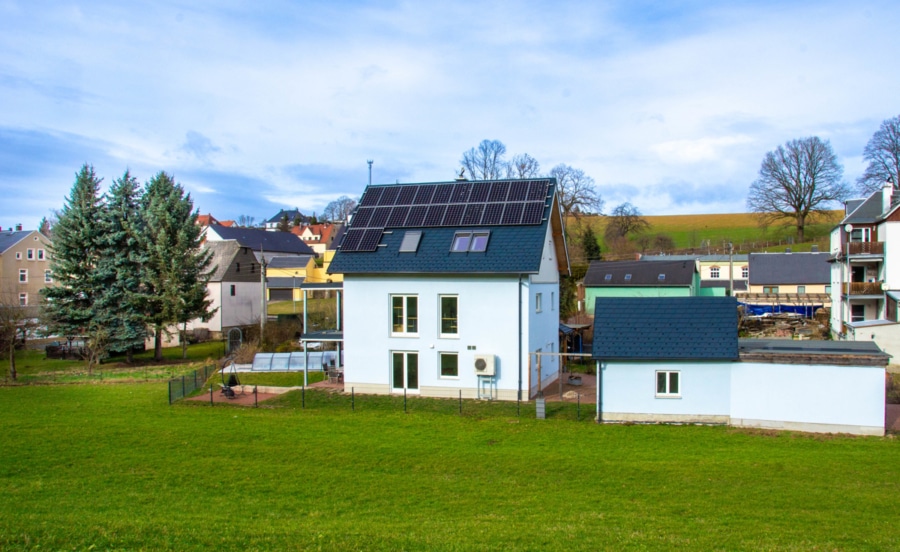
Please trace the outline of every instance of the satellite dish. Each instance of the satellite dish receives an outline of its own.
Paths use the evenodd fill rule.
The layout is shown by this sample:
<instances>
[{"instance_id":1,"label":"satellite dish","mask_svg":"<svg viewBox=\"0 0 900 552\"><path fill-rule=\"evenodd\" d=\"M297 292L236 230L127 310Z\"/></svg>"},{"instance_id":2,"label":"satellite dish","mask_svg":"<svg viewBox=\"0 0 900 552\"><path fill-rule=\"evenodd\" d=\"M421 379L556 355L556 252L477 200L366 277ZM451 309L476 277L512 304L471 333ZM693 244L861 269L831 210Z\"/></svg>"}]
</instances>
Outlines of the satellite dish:
<instances>
[{"instance_id":1,"label":"satellite dish","mask_svg":"<svg viewBox=\"0 0 900 552\"><path fill-rule=\"evenodd\" d=\"M851 233L853 229L853 228L852 224L849 223L845 225L844 229L847 233Z\"/></svg>"}]
</instances>

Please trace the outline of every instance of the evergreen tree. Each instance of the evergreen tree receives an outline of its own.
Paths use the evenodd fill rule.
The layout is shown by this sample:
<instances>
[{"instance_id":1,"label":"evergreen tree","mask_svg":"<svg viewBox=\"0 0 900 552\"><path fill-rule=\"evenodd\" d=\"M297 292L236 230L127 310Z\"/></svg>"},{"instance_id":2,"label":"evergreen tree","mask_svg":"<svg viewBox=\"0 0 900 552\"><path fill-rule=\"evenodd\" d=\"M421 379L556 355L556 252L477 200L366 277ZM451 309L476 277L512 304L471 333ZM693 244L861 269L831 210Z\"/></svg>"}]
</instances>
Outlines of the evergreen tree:
<instances>
[{"instance_id":1,"label":"evergreen tree","mask_svg":"<svg viewBox=\"0 0 900 552\"><path fill-rule=\"evenodd\" d=\"M581 236L581 244L585 260L599 260L601 257L601 250L591 224L586 224Z\"/></svg>"},{"instance_id":2,"label":"evergreen tree","mask_svg":"<svg viewBox=\"0 0 900 552\"><path fill-rule=\"evenodd\" d=\"M289 232L291 227L290 221L287 214L284 214L281 218L277 226L277 230L283 232Z\"/></svg>"},{"instance_id":3,"label":"evergreen tree","mask_svg":"<svg viewBox=\"0 0 900 552\"><path fill-rule=\"evenodd\" d=\"M45 299L42 319L48 331L52 334L68 337L84 336L88 341L86 346L98 348L103 346L102 339L92 343L91 336L101 336L96 300L99 294L99 284L95 272L101 253L101 215L103 211L103 200L99 192L101 179L97 177L92 166L85 164L77 174L72 190L53 228L53 243L49 248L51 252L51 268L55 285L42 289ZM97 355L91 354L87 359L89 373Z\"/></svg>"},{"instance_id":4,"label":"evergreen tree","mask_svg":"<svg viewBox=\"0 0 900 552\"><path fill-rule=\"evenodd\" d=\"M211 274L208 270L211 262L211 253L201 249L200 229L196 222L198 212L193 210L193 203L189 195L165 172L160 172L146 184L141 203L143 227L140 237L146 257L142 278L143 295L142 299L146 320L154 327L155 345L155 359L162 360L162 334L173 324L183 323L194 318L207 318L213 314L209 308L212 303L205 299L206 285Z\"/></svg>"},{"instance_id":5,"label":"evergreen tree","mask_svg":"<svg viewBox=\"0 0 900 552\"><path fill-rule=\"evenodd\" d=\"M108 349L114 352L125 352L129 363L133 360L133 349L144 342L147 333L144 315L140 310L141 272L145 258L139 239L143 232L140 220L140 189L137 181L127 170L122 177L114 181L109 193L102 219L101 253L96 270L101 292L98 298L98 316L107 333Z\"/></svg>"}]
</instances>

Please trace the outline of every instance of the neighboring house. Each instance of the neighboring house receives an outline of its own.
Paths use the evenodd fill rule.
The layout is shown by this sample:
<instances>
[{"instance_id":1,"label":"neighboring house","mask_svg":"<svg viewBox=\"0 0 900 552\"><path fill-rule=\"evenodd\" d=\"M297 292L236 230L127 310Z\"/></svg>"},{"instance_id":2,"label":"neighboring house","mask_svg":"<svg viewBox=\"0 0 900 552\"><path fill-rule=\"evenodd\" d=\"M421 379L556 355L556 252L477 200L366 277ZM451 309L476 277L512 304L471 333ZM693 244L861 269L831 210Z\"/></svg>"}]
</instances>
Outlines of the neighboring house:
<instances>
[{"instance_id":1,"label":"neighboring house","mask_svg":"<svg viewBox=\"0 0 900 552\"><path fill-rule=\"evenodd\" d=\"M752 313L759 314L766 312L795 312L811 318L819 308L828 308L831 304L831 272L830 257L829 253L809 252L799 253L751 253L749 257L750 273L749 288L746 292L736 293L737 298L743 303L749 305Z\"/></svg>"},{"instance_id":2,"label":"neighboring house","mask_svg":"<svg viewBox=\"0 0 900 552\"><path fill-rule=\"evenodd\" d=\"M300 287L307 278L307 274L315 265L315 257L310 255L274 257L268 262L266 269L268 301L298 301L302 299Z\"/></svg>"},{"instance_id":3,"label":"neighboring house","mask_svg":"<svg viewBox=\"0 0 900 552\"><path fill-rule=\"evenodd\" d=\"M898 312L900 301L900 191L887 182L883 188L867 197L847 202L844 219L831 231L831 250L834 261L831 266L831 331L837 339L860 341L873 341L895 358L900 357L900 328Z\"/></svg>"},{"instance_id":4,"label":"neighboring house","mask_svg":"<svg viewBox=\"0 0 900 552\"><path fill-rule=\"evenodd\" d=\"M50 239L39 232L23 230L20 225L14 230L0 231L0 293L3 297L3 302L11 302L20 306L37 308L40 304L40 290L54 283L49 260Z\"/></svg>"},{"instance_id":5,"label":"neighboring house","mask_svg":"<svg viewBox=\"0 0 900 552\"><path fill-rule=\"evenodd\" d=\"M209 214L203 215L202 214L197 216L197 224L202 227L207 227L211 225L218 225L223 226L230 227L235 225L234 221L227 220L225 221L220 221L216 219L213 215Z\"/></svg>"},{"instance_id":6,"label":"neighboring house","mask_svg":"<svg viewBox=\"0 0 900 552\"><path fill-rule=\"evenodd\" d=\"M234 240L240 245L253 251L259 261L264 257L266 262L277 256L301 256L316 255L313 251L295 235L289 232L268 232L262 229L239 227L227 227L219 225L210 225L205 230L204 235L207 242L229 240Z\"/></svg>"},{"instance_id":7,"label":"neighboring house","mask_svg":"<svg viewBox=\"0 0 900 552\"><path fill-rule=\"evenodd\" d=\"M700 289L699 296L727 296L732 288L735 293L748 290L749 271L749 259L747 254L737 254L732 256L716 254L708 255L642 255L640 261L686 261L696 260L699 266L700 278Z\"/></svg>"},{"instance_id":8,"label":"neighboring house","mask_svg":"<svg viewBox=\"0 0 900 552\"><path fill-rule=\"evenodd\" d=\"M279 225L286 216L289 225L293 226L295 220L299 219L304 224L308 222L309 218L304 215L297 209L287 210L281 209L278 214L265 221L263 225L266 231L278 231Z\"/></svg>"},{"instance_id":9,"label":"neighboring house","mask_svg":"<svg viewBox=\"0 0 900 552\"><path fill-rule=\"evenodd\" d=\"M189 329L207 328L214 338L220 338L231 328L245 326L258 323L262 309L262 283L259 262L251 248L241 246L235 239L234 240L208 241L203 245L205 249L212 252L211 266L214 270L207 287L207 297L212 301L211 308L217 310L209 321L194 320L188 325Z\"/></svg>"},{"instance_id":10,"label":"neighboring house","mask_svg":"<svg viewBox=\"0 0 900 552\"><path fill-rule=\"evenodd\" d=\"M442 397L475 397L507 400L528 399L558 376L559 356L546 356L540 366L532 360L534 352L558 353L560 274L568 274L569 266L555 179L538 179L367 186L329 270L343 275L344 309L345 385L365 393L409 393Z\"/></svg>"},{"instance_id":11,"label":"neighboring house","mask_svg":"<svg viewBox=\"0 0 900 552\"><path fill-rule=\"evenodd\" d=\"M700 286L699 265L695 259L647 262L641 261L592 261L583 280L587 314L593 314L595 299L599 297L643 297L647 298L693 296L699 295Z\"/></svg>"},{"instance_id":12,"label":"neighboring house","mask_svg":"<svg viewBox=\"0 0 900 552\"><path fill-rule=\"evenodd\" d=\"M599 363L597 407L600 421L733 424L737 426L875 435L884 435L885 368L890 357L871 343L839 343L828 341L759 340L738 338L736 299L731 297L687 297L655 299L597 298L592 357Z\"/></svg>"},{"instance_id":13,"label":"neighboring house","mask_svg":"<svg viewBox=\"0 0 900 552\"><path fill-rule=\"evenodd\" d=\"M323 223L321 224L312 224L293 228L290 230L319 255L321 255L332 246L336 234L338 229L341 225L332 223Z\"/></svg>"}]
</instances>

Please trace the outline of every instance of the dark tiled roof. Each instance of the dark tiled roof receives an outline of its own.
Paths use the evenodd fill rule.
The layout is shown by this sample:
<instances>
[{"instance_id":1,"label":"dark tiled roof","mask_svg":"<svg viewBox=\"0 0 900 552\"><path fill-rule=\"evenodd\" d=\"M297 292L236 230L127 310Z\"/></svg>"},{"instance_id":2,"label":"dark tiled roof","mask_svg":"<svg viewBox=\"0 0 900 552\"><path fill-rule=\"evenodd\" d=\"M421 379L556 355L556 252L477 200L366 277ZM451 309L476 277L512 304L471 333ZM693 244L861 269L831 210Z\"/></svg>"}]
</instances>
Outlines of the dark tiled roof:
<instances>
[{"instance_id":1,"label":"dark tiled roof","mask_svg":"<svg viewBox=\"0 0 900 552\"><path fill-rule=\"evenodd\" d=\"M422 274L508 274L537 273L540 269L547 230L554 209L559 210L555 199L556 183L554 179L531 179L530 181L546 181L547 193L541 199L544 203L540 222L536 224L509 225L447 226L391 227L386 224L374 251L359 251L338 249L328 271L337 274L366 274L389 273ZM451 252L454 235L460 231L491 232L485 252ZM405 234L410 231L421 232L421 238L414 252L399 252ZM457 183L445 183L402 184L406 192L413 188L431 187ZM355 215L345 227L348 231L353 230L358 219ZM393 185L368 187L363 197L365 202L366 193L373 189L397 187ZM528 185L526 181L512 181L513 185L520 184ZM334 243L340 243L341 237L336 235ZM480 203L485 200L479 200L472 203Z\"/></svg>"},{"instance_id":2,"label":"dark tiled roof","mask_svg":"<svg viewBox=\"0 0 900 552\"><path fill-rule=\"evenodd\" d=\"M813 285L817 284L828 285L831 281L831 266L829 262L830 254L825 252L815 253L807 253L751 253L749 269L750 274L749 283L753 285Z\"/></svg>"},{"instance_id":3,"label":"dark tiled roof","mask_svg":"<svg viewBox=\"0 0 900 552\"><path fill-rule=\"evenodd\" d=\"M678 297L653 299L645 298L597 298L595 305L593 344L593 357L599 360L738 360L738 331L737 300L732 297Z\"/></svg>"},{"instance_id":4,"label":"dark tiled roof","mask_svg":"<svg viewBox=\"0 0 900 552\"><path fill-rule=\"evenodd\" d=\"M4 231L0 232L0 253L4 252L15 245L33 231L29 230L27 231Z\"/></svg>"},{"instance_id":5,"label":"dark tiled roof","mask_svg":"<svg viewBox=\"0 0 900 552\"><path fill-rule=\"evenodd\" d=\"M301 277L267 277L266 281L267 288L272 289L294 288L299 286L304 282L305 278Z\"/></svg>"},{"instance_id":6,"label":"dark tiled roof","mask_svg":"<svg viewBox=\"0 0 900 552\"><path fill-rule=\"evenodd\" d=\"M235 256L240 249L240 245L235 240L227 240L225 241L208 241L204 243L204 249L212 253L210 267L214 267L215 269L210 279L213 282L222 282Z\"/></svg>"},{"instance_id":7,"label":"dark tiled roof","mask_svg":"<svg viewBox=\"0 0 900 552\"><path fill-rule=\"evenodd\" d=\"M716 280L709 279L705 280L701 280L701 288L725 288L727 289L731 287L731 282L726 279L720 279ZM736 278L733 283L733 289L736 291L746 291L748 288L748 284L747 280L738 279Z\"/></svg>"},{"instance_id":8,"label":"dark tiled roof","mask_svg":"<svg viewBox=\"0 0 900 552\"><path fill-rule=\"evenodd\" d=\"M305 268L312 257L312 255L301 255L297 256L276 256L269 259L267 266L270 268L284 269L282 268Z\"/></svg>"},{"instance_id":9,"label":"dark tiled roof","mask_svg":"<svg viewBox=\"0 0 900 552\"><path fill-rule=\"evenodd\" d=\"M490 230L490 236L486 251L482 253L470 252L465 253L451 252L451 244L456 231L467 228L425 228L415 230L423 233L416 253L400 253L399 248L407 229L388 230L382 237L378 248L373 252L337 252L329 268L330 273L344 274L365 273L536 273L540 267L546 228L546 224L534 226L500 227L478 227L469 229L477 231Z\"/></svg>"},{"instance_id":10,"label":"dark tiled roof","mask_svg":"<svg viewBox=\"0 0 900 552\"><path fill-rule=\"evenodd\" d=\"M848 210L852 207L856 207L842 220L840 224L848 224L846 223L856 224L875 223L883 212L883 192L878 190L863 200L859 203L855 200L847 203Z\"/></svg>"},{"instance_id":11,"label":"dark tiled roof","mask_svg":"<svg viewBox=\"0 0 900 552\"><path fill-rule=\"evenodd\" d=\"M592 261L584 278L584 285L589 287L624 286L622 287L643 286L666 287L692 285L694 281L694 275L697 271L695 260L679 260L677 261L656 261L652 262L638 261ZM665 278L661 280L659 274L665 274ZM626 279L629 274L630 278Z\"/></svg>"},{"instance_id":12,"label":"dark tiled roof","mask_svg":"<svg viewBox=\"0 0 900 552\"><path fill-rule=\"evenodd\" d=\"M234 239L243 247L248 247L258 254L261 249L266 253L284 253L310 255L315 256L313 251L295 235L289 232L272 232L260 229L240 227L227 227L219 225L210 225L210 229L220 236L222 240Z\"/></svg>"},{"instance_id":13,"label":"dark tiled roof","mask_svg":"<svg viewBox=\"0 0 900 552\"><path fill-rule=\"evenodd\" d=\"M264 222L267 224L271 223L273 224L278 223L282 221L285 214L289 223L293 223L293 222L298 216L303 222L309 219L304 215L297 209L287 210L282 209L276 215L269 219Z\"/></svg>"},{"instance_id":14,"label":"dark tiled roof","mask_svg":"<svg viewBox=\"0 0 900 552\"><path fill-rule=\"evenodd\" d=\"M711 254L707 255L699 254L673 255L661 254L663 255L642 255L640 260L645 261L672 261L695 260L702 262L712 262L725 263L729 262L730 257L726 254ZM748 258L748 254L735 254L732 258L733 262L737 263L742 262L747 262Z\"/></svg>"}]
</instances>

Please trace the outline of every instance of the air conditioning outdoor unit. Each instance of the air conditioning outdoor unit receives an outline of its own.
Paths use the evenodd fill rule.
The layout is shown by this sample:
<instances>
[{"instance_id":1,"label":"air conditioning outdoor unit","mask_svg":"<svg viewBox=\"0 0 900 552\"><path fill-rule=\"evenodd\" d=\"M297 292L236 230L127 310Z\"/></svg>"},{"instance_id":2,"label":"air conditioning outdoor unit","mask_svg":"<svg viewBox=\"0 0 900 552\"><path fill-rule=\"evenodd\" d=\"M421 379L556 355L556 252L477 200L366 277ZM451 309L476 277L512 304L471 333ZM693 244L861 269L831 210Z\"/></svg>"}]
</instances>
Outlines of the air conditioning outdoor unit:
<instances>
[{"instance_id":1,"label":"air conditioning outdoor unit","mask_svg":"<svg viewBox=\"0 0 900 552\"><path fill-rule=\"evenodd\" d=\"M482 376L496 376L495 361L495 355L490 354L482 355L475 355L474 360L475 374Z\"/></svg>"}]
</instances>

